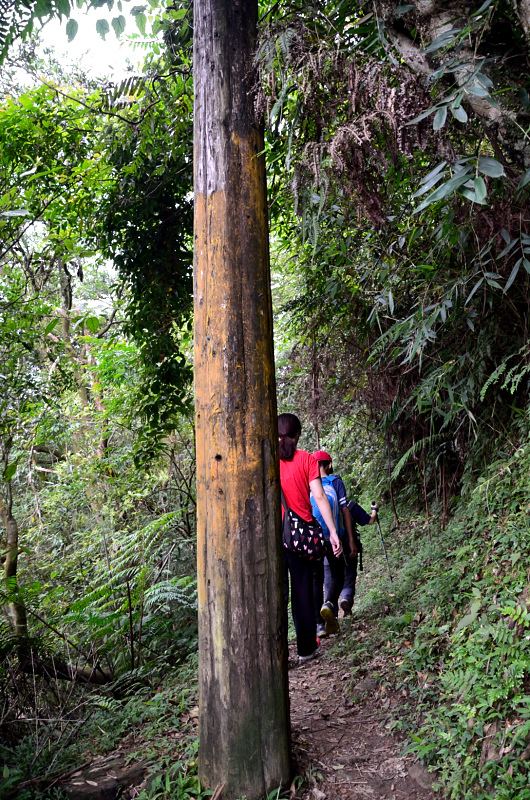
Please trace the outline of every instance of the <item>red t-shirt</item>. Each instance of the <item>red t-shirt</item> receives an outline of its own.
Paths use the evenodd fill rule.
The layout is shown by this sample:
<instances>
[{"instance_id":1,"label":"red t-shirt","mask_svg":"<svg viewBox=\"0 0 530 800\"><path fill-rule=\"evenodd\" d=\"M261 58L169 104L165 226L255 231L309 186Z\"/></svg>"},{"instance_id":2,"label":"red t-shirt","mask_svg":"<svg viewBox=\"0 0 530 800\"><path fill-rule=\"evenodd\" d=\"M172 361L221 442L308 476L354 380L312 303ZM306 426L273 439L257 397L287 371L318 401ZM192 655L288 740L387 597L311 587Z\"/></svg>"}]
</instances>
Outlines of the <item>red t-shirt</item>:
<instances>
[{"instance_id":1,"label":"red t-shirt","mask_svg":"<svg viewBox=\"0 0 530 800\"><path fill-rule=\"evenodd\" d=\"M310 500L309 482L320 476L318 463L312 455L305 451L296 449L293 461L285 461L280 458L280 477L281 485L288 507L309 523L312 519L312 508Z\"/></svg>"}]
</instances>

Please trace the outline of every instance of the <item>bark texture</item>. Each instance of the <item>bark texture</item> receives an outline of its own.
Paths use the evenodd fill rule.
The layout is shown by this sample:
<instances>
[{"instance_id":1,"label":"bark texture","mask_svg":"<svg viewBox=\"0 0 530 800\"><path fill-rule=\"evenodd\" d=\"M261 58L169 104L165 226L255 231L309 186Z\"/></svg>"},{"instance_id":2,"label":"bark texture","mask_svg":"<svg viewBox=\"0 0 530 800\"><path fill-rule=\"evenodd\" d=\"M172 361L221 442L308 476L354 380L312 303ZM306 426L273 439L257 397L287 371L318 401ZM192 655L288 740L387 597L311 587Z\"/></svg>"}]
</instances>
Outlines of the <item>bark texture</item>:
<instances>
[{"instance_id":1,"label":"bark texture","mask_svg":"<svg viewBox=\"0 0 530 800\"><path fill-rule=\"evenodd\" d=\"M7 486L7 504L0 497L0 520L5 530L5 542L4 579L8 594L13 598L10 604L10 609L15 633L20 636L27 636L27 619L25 606L18 598L17 568L18 552L18 524L12 513L12 502L11 489Z\"/></svg>"},{"instance_id":2,"label":"bark texture","mask_svg":"<svg viewBox=\"0 0 530 800\"><path fill-rule=\"evenodd\" d=\"M200 685L200 776L204 786L211 789L224 784L223 797L258 799L290 778L286 622L282 599L282 553L280 535L279 481L265 171L262 126L254 110L252 57L256 41L257 1L196 0L194 14L194 65L195 99L194 122L195 240L194 281L195 309L195 386L196 408Z\"/></svg>"}]
</instances>

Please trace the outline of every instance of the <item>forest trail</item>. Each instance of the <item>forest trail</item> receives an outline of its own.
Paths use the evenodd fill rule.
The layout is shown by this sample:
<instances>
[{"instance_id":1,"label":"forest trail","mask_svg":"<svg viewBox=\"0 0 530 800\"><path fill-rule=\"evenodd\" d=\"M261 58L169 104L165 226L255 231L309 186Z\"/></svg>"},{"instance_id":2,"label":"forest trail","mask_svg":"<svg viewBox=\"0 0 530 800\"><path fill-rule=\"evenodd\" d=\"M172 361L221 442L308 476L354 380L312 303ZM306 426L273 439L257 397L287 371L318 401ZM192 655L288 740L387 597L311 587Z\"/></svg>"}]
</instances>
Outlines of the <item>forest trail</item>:
<instances>
[{"instance_id":1,"label":"forest trail","mask_svg":"<svg viewBox=\"0 0 530 800\"><path fill-rule=\"evenodd\" d=\"M342 625L342 634L322 641L321 656L300 666L294 641L289 644L289 671L292 741L296 775L304 779L298 788L292 787L290 800L434 800L436 795L430 787L434 777L410 757L403 756L404 736L395 735L388 730L389 721L400 716L400 706L408 700L388 688L383 679L374 677L385 673L385 656L376 653L366 667L364 679L353 678L347 665L352 653L346 645L349 637L366 635L369 625L358 618ZM64 776L58 783L71 800L133 800L152 785L153 775L148 777L148 766L135 758L135 752L145 742L141 729L130 733L115 752L93 758L90 762ZM178 760L185 740L197 736L197 707L181 716L182 729L171 734L175 737L174 760ZM342 643L345 649L344 657L340 651Z\"/></svg>"},{"instance_id":2,"label":"forest trail","mask_svg":"<svg viewBox=\"0 0 530 800\"><path fill-rule=\"evenodd\" d=\"M426 769L414 763L412 757L403 757L403 739L384 729L390 718L389 708L394 719L402 698L386 691L375 678L367 677L352 686L351 674L336 651L331 655L330 650L337 641L337 637L322 640L322 654L313 660L299 666L294 645L290 645L289 673L291 708L292 741L297 773L308 777L313 786L295 794L310 800L431 800L436 796L430 787L433 779ZM347 626L344 636L354 635L352 627Z\"/></svg>"}]
</instances>

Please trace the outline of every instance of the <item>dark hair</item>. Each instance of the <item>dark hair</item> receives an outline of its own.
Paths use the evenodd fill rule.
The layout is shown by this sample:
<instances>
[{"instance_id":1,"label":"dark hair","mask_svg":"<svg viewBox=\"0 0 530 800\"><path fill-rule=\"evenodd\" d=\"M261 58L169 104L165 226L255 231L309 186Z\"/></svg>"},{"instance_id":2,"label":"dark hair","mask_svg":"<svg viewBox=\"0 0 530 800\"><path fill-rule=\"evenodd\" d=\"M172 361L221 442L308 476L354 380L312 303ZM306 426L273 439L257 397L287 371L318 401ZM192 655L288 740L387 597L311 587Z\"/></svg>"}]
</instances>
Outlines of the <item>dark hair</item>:
<instances>
[{"instance_id":1,"label":"dark hair","mask_svg":"<svg viewBox=\"0 0 530 800\"><path fill-rule=\"evenodd\" d=\"M278 420L278 432L280 440L279 445L280 455L280 459L284 461L292 461L296 450L296 438L301 432L301 423L297 416L291 413L284 413L279 415Z\"/></svg>"},{"instance_id":2,"label":"dark hair","mask_svg":"<svg viewBox=\"0 0 530 800\"><path fill-rule=\"evenodd\" d=\"M327 472L327 469L332 462L328 460L320 460L321 461L318 461L319 470L322 466Z\"/></svg>"}]
</instances>

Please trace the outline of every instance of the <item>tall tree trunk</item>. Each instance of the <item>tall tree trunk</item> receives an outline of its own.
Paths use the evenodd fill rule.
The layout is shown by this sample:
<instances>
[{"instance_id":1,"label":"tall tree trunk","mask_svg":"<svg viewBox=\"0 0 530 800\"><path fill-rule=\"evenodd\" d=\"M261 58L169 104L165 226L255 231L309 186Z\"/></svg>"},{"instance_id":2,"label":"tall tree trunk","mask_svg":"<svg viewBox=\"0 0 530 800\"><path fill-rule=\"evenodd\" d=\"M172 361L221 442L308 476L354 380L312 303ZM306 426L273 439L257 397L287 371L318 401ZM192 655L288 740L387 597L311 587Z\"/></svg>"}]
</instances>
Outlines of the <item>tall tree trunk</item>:
<instances>
[{"instance_id":1,"label":"tall tree trunk","mask_svg":"<svg viewBox=\"0 0 530 800\"><path fill-rule=\"evenodd\" d=\"M262 126L254 111L252 56L256 42L257 0L195 0L194 23L195 298L195 394L196 398L200 696L200 778L206 789L224 785L223 797L258 799L290 778L286 616L282 601L282 554L280 520L278 454L265 173Z\"/></svg>"},{"instance_id":2,"label":"tall tree trunk","mask_svg":"<svg viewBox=\"0 0 530 800\"><path fill-rule=\"evenodd\" d=\"M312 353L312 366L311 371L312 387L312 408L313 424L316 441L316 449L320 450L319 416L319 397L318 374L318 364L316 346L316 333L314 328L313 330Z\"/></svg>"},{"instance_id":3,"label":"tall tree trunk","mask_svg":"<svg viewBox=\"0 0 530 800\"><path fill-rule=\"evenodd\" d=\"M27 619L25 606L18 598L17 568L18 552L18 524L12 513L12 504L11 489L8 484L7 491L7 503L0 498L0 518L6 530L6 548L4 566L4 578L7 591L11 598L10 610L16 635L27 636Z\"/></svg>"}]
</instances>

